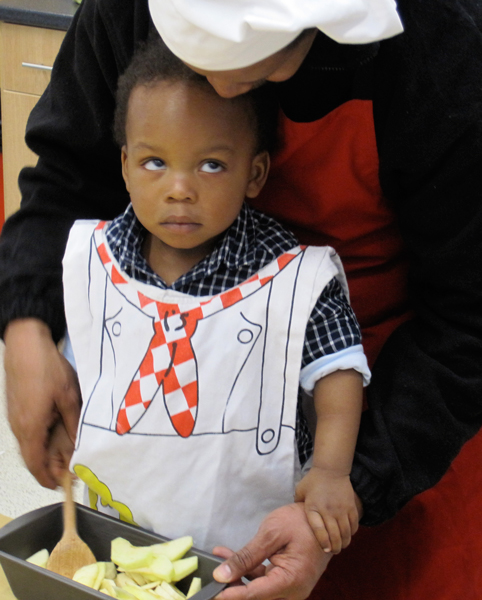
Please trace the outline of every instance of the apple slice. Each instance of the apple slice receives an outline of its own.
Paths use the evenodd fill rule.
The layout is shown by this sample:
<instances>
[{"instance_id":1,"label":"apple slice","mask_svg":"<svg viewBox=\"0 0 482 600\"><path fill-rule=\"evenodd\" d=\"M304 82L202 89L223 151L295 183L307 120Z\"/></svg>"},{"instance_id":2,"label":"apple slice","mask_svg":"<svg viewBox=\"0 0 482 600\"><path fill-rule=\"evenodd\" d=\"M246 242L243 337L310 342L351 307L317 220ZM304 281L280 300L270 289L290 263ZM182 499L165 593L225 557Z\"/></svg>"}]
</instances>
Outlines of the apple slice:
<instances>
[{"instance_id":1,"label":"apple slice","mask_svg":"<svg viewBox=\"0 0 482 600\"><path fill-rule=\"evenodd\" d=\"M195 556L185 558L172 562L173 572L172 576L170 581L177 582L181 580L195 571L198 567L198 558L199 557Z\"/></svg>"},{"instance_id":2,"label":"apple slice","mask_svg":"<svg viewBox=\"0 0 482 600\"><path fill-rule=\"evenodd\" d=\"M174 585L165 581L160 583L160 587L167 595L172 600L186 600L186 596ZM157 593L157 588L156 591Z\"/></svg>"},{"instance_id":3,"label":"apple slice","mask_svg":"<svg viewBox=\"0 0 482 600\"><path fill-rule=\"evenodd\" d=\"M144 586L147 582L146 578L142 575L136 571L127 571L126 574L129 577L133 580L134 580L135 584L139 586Z\"/></svg>"},{"instance_id":4,"label":"apple slice","mask_svg":"<svg viewBox=\"0 0 482 600\"><path fill-rule=\"evenodd\" d=\"M155 594L148 590L144 590L139 587L135 586L128 586L124 589L132 594L137 600L158 600L158 598Z\"/></svg>"},{"instance_id":5,"label":"apple slice","mask_svg":"<svg viewBox=\"0 0 482 600\"><path fill-rule=\"evenodd\" d=\"M200 591L202 587L202 583L201 578L197 577L193 577L188 591L186 597L188 599L192 597L192 596Z\"/></svg>"},{"instance_id":6,"label":"apple slice","mask_svg":"<svg viewBox=\"0 0 482 600\"><path fill-rule=\"evenodd\" d=\"M170 582L172 580L173 570L173 564L165 555L158 555L146 566L130 570L142 575L149 580L156 580L156 579Z\"/></svg>"},{"instance_id":7,"label":"apple slice","mask_svg":"<svg viewBox=\"0 0 482 600\"><path fill-rule=\"evenodd\" d=\"M136 597L125 589L124 588L116 587L115 592L117 600L137 600Z\"/></svg>"},{"instance_id":8,"label":"apple slice","mask_svg":"<svg viewBox=\"0 0 482 600\"><path fill-rule=\"evenodd\" d=\"M26 559L29 563L45 568L46 568L47 563L49 556L49 552L48 550L44 548Z\"/></svg>"},{"instance_id":9,"label":"apple slice","mask_svg":"<svg viewBox=\"0 0 482 600\"><path fill-rule=\"evenodd\" d=\"M129 576L125 573L119 573L115 579L115 585L121 588L125 588L128 584L133 586L137 583Z\"/></svg>"},{"instance_id":10,"label":"apple slice","mask_svg":"<svg viewBox=\"0 0 482 600\"><path fill-rule=\"evenodd\" d=\"M159 598L162 600L172 600L172 598L166 591L162 589L161 585L158 585L153 591L157 596Z\"/></svg>"},{"instance_id":11,"label":"apple slice","mask_svg":"<svg viewBox=\"0 0 482 600\"><path fill-rule=\"evenodd\" d=\"M126 539L119 537L111 541L111 559L114 563L128 571L136 570L146 566L150 563L153 557L153 553L150 546L140 547L134 546Z\"/></svg>"},{"instance_id":12,"label":"apple slice","mask_svg":"<svg viewBox=\"0 0 482 600\"><path fill-rule=\"evenodd\" d=\"M99 570L98 562L93 564L87 565L77 570L72 579L77 582L87 586L94 589L99 589L95 587L98 580ZM100 586L100 579L99 584L100 588Z\"/></svg>"},{"instance_id":13,"label":"apple slice","mask_svg":"<svg viewBox=\"0 0 482 600\"><path fill-rule=\"evenodd\" d=\"M192 536L186 536L177 538L164 543L155 544L150 547L155 555L163 554L173 561L181 559L191 548L193 544L193 540Z\"/></svg>"},{"instance_id":14,"label":"apple slice","mask_svg":"<svg viewBox=\"0 0 482 600\"><path fill-rule=\"evenodd\" d=\"M107 579L114 580L117 575L117 572L115 564L113 562L107 561L108 562L104 562L105 568L105 579Z\"/></svg>"},{"instance_id":15,"label":"apple slice","mask_svg":"<svg viewBox=\"0 0 482 600\"><path fill-rule=\"evenodd\" d=\"M106 570L106 563L104 562L98 562L96 563L98 568L97 576L95 580L93 585L94 589L99 590L100 586L102 582L105 578Z\"/></svg>"},{"instance_id":16,"label":"apple slice","mask_svg":"<svg viewBox=\"0 0 482 600\"><path fill-rule=\"evenodd\" d=\"M104 579L100 586L99 591L104 592L106 592L111 596L115 598L116 596L115 589L116 587L114 583L111 579Z\"/></svg>"},{"instance_id":17,"label":"apple slice","mask_svg":"<svg viewBox=\"0 0 482 600\"><path fill-rule=\"evenodd\" d=\"M155 580L155 581L150 582L140 586L142 589L153 590L157 587L160 586L161 582L159 580Z\"/></svg>"}]
</instances>

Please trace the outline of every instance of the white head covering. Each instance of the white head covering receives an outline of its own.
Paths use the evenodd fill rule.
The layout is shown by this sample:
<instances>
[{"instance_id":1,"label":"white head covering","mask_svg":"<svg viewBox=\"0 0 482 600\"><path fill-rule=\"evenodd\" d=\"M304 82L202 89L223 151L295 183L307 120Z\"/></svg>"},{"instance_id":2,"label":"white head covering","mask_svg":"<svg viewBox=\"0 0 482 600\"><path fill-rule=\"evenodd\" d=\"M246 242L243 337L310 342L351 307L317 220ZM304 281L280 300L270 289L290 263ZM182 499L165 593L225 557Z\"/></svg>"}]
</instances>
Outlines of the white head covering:
<instances>
[{"instance_id":1,"label":"white head covering","mask_svg":"<svg viewBox=\"0 0 482 600\"><path fill-rule=\"evenodd\" d=\"M188 64L206 70L227 70L246 67L260 61L282 49L297 37L304 29L317 28L339 43L352 44L363 44L391 37L404 31L393 0L149 0L149 7L152 19L161 36L171 51Z\"/></svg>"}]
</instances>

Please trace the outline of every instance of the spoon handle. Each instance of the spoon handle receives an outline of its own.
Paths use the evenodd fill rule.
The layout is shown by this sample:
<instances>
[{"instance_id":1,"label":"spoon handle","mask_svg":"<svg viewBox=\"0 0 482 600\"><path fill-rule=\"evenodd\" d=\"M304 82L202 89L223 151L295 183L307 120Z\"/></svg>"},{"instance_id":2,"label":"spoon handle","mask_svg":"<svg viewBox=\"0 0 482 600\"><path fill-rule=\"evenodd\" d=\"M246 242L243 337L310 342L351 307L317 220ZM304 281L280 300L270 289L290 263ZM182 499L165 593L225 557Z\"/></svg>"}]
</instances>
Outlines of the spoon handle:
<instances>
[{"instance_id":1,"label":"spoon handle","mask_svg":"<svg viewBox=\"0 0 482 600\"><path fill-rule=\"evenodd\" d=\"M63 507L64 531L64 535L70 534L76 532L76 510L72 494L72 476L69 470L66 470L63 478L62 485L64 490L65 496Z\"/></svg>"}]
</instances>

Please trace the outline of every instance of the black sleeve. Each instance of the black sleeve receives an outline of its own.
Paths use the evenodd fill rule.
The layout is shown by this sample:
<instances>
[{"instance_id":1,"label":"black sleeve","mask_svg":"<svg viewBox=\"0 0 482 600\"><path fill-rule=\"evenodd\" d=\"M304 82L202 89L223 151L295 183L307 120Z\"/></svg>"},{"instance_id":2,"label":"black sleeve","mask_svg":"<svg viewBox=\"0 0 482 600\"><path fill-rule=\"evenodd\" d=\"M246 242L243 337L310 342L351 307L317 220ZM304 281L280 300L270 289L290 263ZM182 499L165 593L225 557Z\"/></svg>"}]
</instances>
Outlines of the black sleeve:
<instances>
[{"instance_id":1,"label":"black sleeve","mask_svg":"<svg viewBox=\"0 0 482 600\"><path fill-rule=\"evenodd\" d=\"M399 8L405 27L404 34L382 44L377 58L374 113L380 159L380 181L387 199L393 203L410 260L409 291L415 316L391 336L376 362L368 395L369 409L363 416L352 475L353 484L364 505L363 524L374 525L390 518L411 498L439 481L465 442L477 432L482 423L482 16L482 5L475 0L399 0Z\"/></svg>"},{"instance_id":2,"label":"black sleeve","mask_svg":"<svg viewBox=\"0 0 482 600\"><path fill-rule=\"evenodd\" d=\"M129 202L120 167L120 152L111 138L115 91L118 77L126 67L138 41L147 38L150 22L146 0L83 0L67 33L53 68L51 82L29 117L26 139L29 147L40 156L36 168L24 168L19 179L22 196L21 209L5 223L0 240L0 336L10 320L19 317L38 317L49 325L56 341L63 335L65 328L63 304L61 262L69 229L76 218L111 218L121 212Z\"/></svg>"}]
</instances>

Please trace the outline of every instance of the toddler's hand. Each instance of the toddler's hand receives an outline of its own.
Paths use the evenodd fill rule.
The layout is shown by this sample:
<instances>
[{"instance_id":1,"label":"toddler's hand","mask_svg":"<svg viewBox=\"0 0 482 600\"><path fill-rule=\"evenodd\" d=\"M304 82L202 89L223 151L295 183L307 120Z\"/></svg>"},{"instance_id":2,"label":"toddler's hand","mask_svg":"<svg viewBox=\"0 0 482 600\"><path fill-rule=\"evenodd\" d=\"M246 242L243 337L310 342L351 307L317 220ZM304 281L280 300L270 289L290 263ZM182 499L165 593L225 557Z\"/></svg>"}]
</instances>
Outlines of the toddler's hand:
<instances>
[{"instance_id":1,"label":"toddler's hand","mask_svg":"<svg viewBox=\"0 0 482 600\"><path fill-rule=\"evenodd\" d=\"M48 451L48 460L50 472L52 473L59 485L61 485L65 471L68 470L70 461L74 450L74 445L72 442L62 421L59 421L52 429L50 435Z\"/></svg>"},{"instance_id":2,"label":"toddler's hand","mask_svg":"<svg viewBox=\"0 0 482 600\"><path fill-rule=\"evenodd\" d=\"M355 495L348 475L316 467L312 467L307 475L301 480L296 489L295 496L295 502L304 502L305 510L308 521L320 545L325 552L330 552L337 554L349 545L351 538L357 531L359 516L355 501Z\"/></svg>"}]
</instances>

